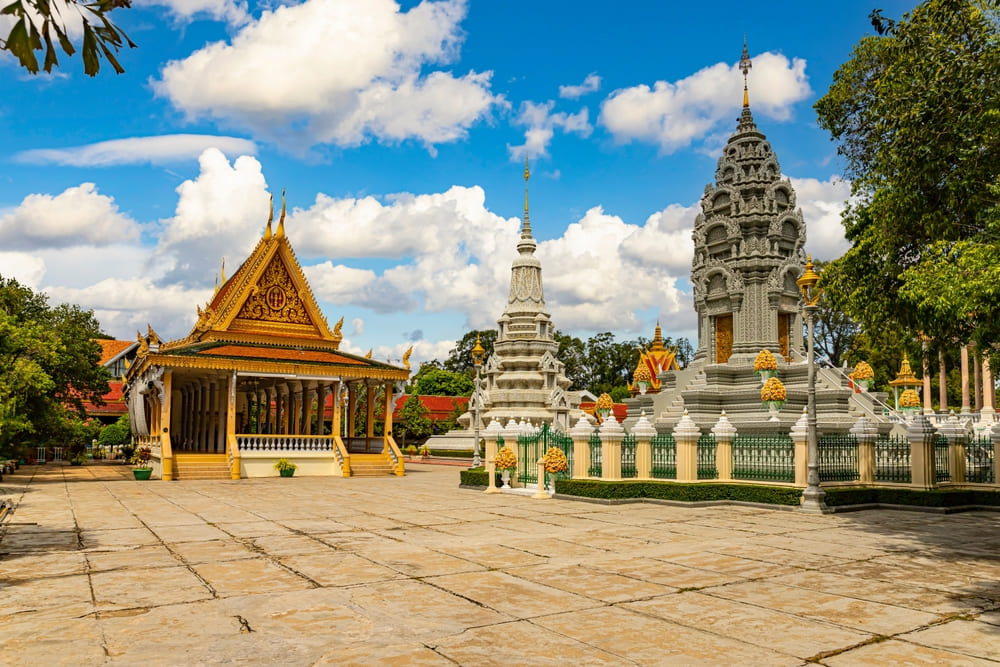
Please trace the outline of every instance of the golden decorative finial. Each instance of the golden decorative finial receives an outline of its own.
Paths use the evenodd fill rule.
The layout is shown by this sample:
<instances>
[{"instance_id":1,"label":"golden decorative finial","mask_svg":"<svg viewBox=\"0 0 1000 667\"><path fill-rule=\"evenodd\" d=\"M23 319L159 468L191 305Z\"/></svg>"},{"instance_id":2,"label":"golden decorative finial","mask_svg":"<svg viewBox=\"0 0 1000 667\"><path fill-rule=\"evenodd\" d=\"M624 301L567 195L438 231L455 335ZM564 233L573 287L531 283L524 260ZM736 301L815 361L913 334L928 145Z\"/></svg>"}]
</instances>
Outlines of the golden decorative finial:
<instances>
[{"instance_id":1,"label":"golden decorative finial","mask_svg":"<svg viewBox=\"0 0 1000 667\"><path fill-rule=\"evenodd\" d=\"M219 276L217 273L215 276L214 293L214 295L217 295L220 287L219 282Z\"/></svg>"},{"instance_id":2,"label":"golden decorative finial","mask_svg":"<svg viewBox=\"0 0 1000 667\"><path fill-rule=\"evenodd\" d=\"M282 204L278 227L276 233L276 237L280 238L285 236L284 223L286 212L285 190L283 188L282 193Z\"/></svg>"},{"instance_id":3,"label":"golden decorative finial","mask_svg":"<svg viewBox=\"0 0 1000 667\"><path fill-rule=\"evenodd\" d=\"M270 211L263 239L270 239L272 236L273 208L273 194L271 194L269 198L269 207Z\"/></svg>"},{"instance_id":4,"label":"golden decorative finial","mask_svg":"<svg viewBox=\"0 0 1000 667\"><path fill-rule=\"evenodd\" d=\"M412 344L404 354L402 358L402 361L406 369L410 371L410 364L409 360L413 350Z\"/></svg>"},{"instance_id":5,"label":"golden decorative finial","mask_svg":"<svg viewBox=\"0 0 1000 667\"><path fill-rule=\"evenodd\" d=\"M528 184L530 177L530 171L528 158L526 154L525 159L524 181L525 179L525 196L524 213L523 226L521 236L523 238L532 238L529 214Z\"/></svg>"},{"instance_id":6,"label":"golden decorative finial","mask_svg":"<svg viewBox=\"0 0 1000 667\"><path fill-rule=\"evenodd\" d=\"M743 74L744 82L744 96L743 107L748 108L749 106L747 80L748 73L752 67L752 62L748 53L746 39L746 35L744 35L744 39L743 50L739 64L739 67Z\"/></svg>"},{"instance_id":7,"label":"golden decorative finial","mask_svg":"<svg viewBox=\"0 0 1000 667\"><path fill-rule=\"evenodd\" d=\"M365 356L366 359L371 359L373 354L373 348L370 348L366 355Z\"/></svg>"},{"instance_id":8,"label":"golden decorative finial","mask_svg":"<svg viewBox=\"0 0 1000 667\"><path fill-rule=\"evenodd\" d=\"M221 283L224 285L226 282L225 267L225 259L223 256L222 260L221 273Z\"/></svg>"},{"instance_id":9,"label":"golden decorative finial","mask_svg":"<svg viewBox=\"0 0 1000 667\"><path fill-rule=\"evenodd\" d=\"M335 325L334 330L334 337L342 337L341 331L344 321L344 317L342 316Z\"/></svg>"}]
</instances>

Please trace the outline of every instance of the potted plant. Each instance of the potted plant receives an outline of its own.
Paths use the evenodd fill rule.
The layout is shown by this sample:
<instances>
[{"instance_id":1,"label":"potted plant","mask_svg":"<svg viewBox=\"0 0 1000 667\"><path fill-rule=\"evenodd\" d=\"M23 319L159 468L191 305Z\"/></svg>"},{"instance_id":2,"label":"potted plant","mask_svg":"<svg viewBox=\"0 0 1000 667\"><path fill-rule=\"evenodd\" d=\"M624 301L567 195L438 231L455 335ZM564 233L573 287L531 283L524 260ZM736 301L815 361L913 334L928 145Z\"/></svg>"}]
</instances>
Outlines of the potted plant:
<instances>
[{"instance_id":1,"label":"potted plant","mask_svg":"<svg viewBox=\"0 0 1000 667\"><path fill-rule=\"evenodd\" d=\"M568 461L566 456L562 450L556 447L550 447L543 457L543 466L546 473L550 476L551 483L550 492L555 493L555 482L557 474L564 472L568 469ZM539 480L540 489L544 487L545 480Z\"/></svg>"},{"instance_id":2,"label":"potted plant","mask_svg":"<svg viewBox=\"0 0 1000 667\"><path fill-rule=\"evenodd\" d=\"M133 465L133 475L136 480L149 480L152 473L152 466L150 465L151 449L148 447L141 447L136 449L131 461Z\"/></svg>"},{"instance_id":3,"label":"potted plant","mask_svg":"<svg viewBox=\"0 0 1000 667\"><path fill-rule=\"evenodd\" d=\"M84 464L86 457L83 453L75 453L69 457L69 462L71 466L80 466Z\"/></svg>"},{"instance_id":4,"label":"potted plant","mask_svg":"<svg viewBox=\"0 0 1000 667\"><path fill-rule=\"evenodd\" d=\"M899 405L903 413L909 415L913 415L920 411L921 405L919 396L915 390L911 389L906 389L901 395Z\"/></svg>"},{"instance_id":5,"label":"potted plant","mask_svg":"<svg viewBox=\"0 0 1000 667\"><path fill-rule=\"evenodd\" d=\"M516 469L517 461L516 455L510 447L504 446L498 452L495 459L495 463L496 469L500 470L502 475L502 488L507 489L511 488L509 483L512 471Z\"/></svg>"},{"instance_id":6,"label":"potted plant","mask_svg":"<svg viewBox=\"0 0 1000 667\"><path fill-rule=\"evenodd\" d=\"M430 455L430 448L425 444L420 447L419 452L423 460L429 459Z\"/></svg>"},{"instance_id":7,"label":"potted plant","mask_svg":"<svg viewBox=\"0 0 1000 667\"><path fill-rule=\"evenodd\" d=\"M407 445L406 450L409 460L412 460L414 456L418 451L415 445L412 444L408 446Z\"/></svg>"},{"instance_id":8,"label":"potted plant","mask_svg":"<svg viewBox=\"0 0 1000 667\"><path fill-rule=\"evenodd\" d=\"M273 466L279 473L280 477L292 477L298 466L285 458L280 458Z\"/></svg>"}]
</instances>

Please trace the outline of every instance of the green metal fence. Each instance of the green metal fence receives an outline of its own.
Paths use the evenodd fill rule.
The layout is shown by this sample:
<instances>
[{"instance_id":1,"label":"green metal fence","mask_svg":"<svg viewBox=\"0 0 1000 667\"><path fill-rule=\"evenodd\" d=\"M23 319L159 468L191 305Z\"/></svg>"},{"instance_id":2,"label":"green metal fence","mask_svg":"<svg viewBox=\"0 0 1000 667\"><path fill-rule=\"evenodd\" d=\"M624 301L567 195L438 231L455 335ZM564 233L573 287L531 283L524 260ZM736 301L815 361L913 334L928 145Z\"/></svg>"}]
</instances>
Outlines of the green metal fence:
<instances>
[{"instance_id":1,"label":"green metal fence","mask_svg":"<svg viewBox=\"0 0 1000 667\"><path fill-rule=\"evenodd\" d=\"M626 434L622 441L621 448L621 474L622 478L633 478L637 477L637 466L636 462L637 444L635 436L631 434Z\"/></svg>"},{"instance_id":2,"label":"green metal fence","mask_svg":"<svg viewBox=\"0 0 1000 667\"><path fill-rule=\"evenodd\" d=\"M985 483L990 484L995 483L994 452L994 446L990 438L982 438L971 441L966 448L966 480L971 483Z\"/></svg>"},{"instance_id":3,"label":"green metal fence","mask_svg":"<svg viewBox=\"0 0 1000 667\"><path fill-rule=\"evenodd\" d=\"M537 484L537 462L550 447L555 447L563 451L569 464L566 472L557 474L559 478L569 478L572 472L573 464L573 446L571 436L550 428L547 423L543 423L538 432L531 435L520 435L517 440L518 452L518 467L517 472L518 478L522 484Z\"/></svg>"},{"instance_id":4,"label":"green metal fence","mask_svg":"<svg viewBox=\"0 0 1000 667\"><path fill-rule=\"evenodd\" d=\"M911 446L907 439L897 436L879 435L875 442L875 480L883 482L911 483Z\"/></svg>"},{"instance_id":5,"label":"green metal fence","mask_svg":"<svg viewBox=\"0 0 1000 667\"><path fill-rule=\"evenodd\" d=\"M671 433L656 434L652 439L651 444L652 455L651 472L653 478L662 479L676 479L676 441Z\"/></svg>"},{"instance_id":6,"label":"green metal fence","mask_svg":"<svg viewBox=\"0 0 1000 667\"><path fill-rule=\"evenodd\" d=\"M740 434L733 439L733 478L743 480L786 482L794 482L794 443L790 436L782 434Z\"/></svg>"},{"instance_id":7,"label":"green metal fence","mask_svg":"<svg viewBox=\"0 0 1000 667\"><path fill-rule=\"evenodd\" d=\"M716 452L717 448L714 434L710 433L705 433L700 436L697 443L697 476L699 480L706 479L718 479L718 472L716 464Z\"/></svg>"},{"instance_id":8,"label":"green metal fence","mask_svg":"<svg viewBox=\"0 0 1000 667\"><path fill-rule=\"evenodd\" d=\"M602 473L602 444L598 431L591 434L589 441L590 455L590 461L588 469L588 477L601 477Z\"/></svg>"},{"instance_id":9,"label":"green metal fence","mask_svg":"<svg viewBox=\"0 0 1000 667\"><path fill-rule=\"evenodd\" d=\"M935 476L938 483L951 480L950 472L949 449L947 438L939 435L935 437L934 442Z\"/></svg>"},{"instance_id":10,"label":"green metal fence","mask_svg":"<svg viewBox=\"0 0 1000 667\"><path fill-rule=\"evenodd\" d=\"M822 434L818 440L818 474L821 482L838 481L855 481L859 480L858 445L856 437L851 433L844 434Z\"/></svg>"}]
</instances>

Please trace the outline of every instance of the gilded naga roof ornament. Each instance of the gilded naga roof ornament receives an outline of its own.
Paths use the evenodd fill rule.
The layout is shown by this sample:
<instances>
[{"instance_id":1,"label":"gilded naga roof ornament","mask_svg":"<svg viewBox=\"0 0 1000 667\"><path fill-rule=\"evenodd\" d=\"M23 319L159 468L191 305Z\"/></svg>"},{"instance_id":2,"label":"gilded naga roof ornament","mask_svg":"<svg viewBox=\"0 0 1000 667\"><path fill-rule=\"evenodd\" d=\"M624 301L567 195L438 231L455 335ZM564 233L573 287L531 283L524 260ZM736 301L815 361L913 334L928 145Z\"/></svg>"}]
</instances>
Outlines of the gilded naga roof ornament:
<instances>
[{"instance_id":1,"label":"gilded naga roof ornament","mask_svg":"<svg viewBox=\"0 0 1000 667\"><path fill-rule=\"evenodd\" d=\"M221 278L220 282L223 286L226 282L225 265L225 257L222 258L221 269Z\"/></svg>"},{"instance_id":2,"label":"gilded naga roof ornament","mask_svg":"<svg viewBox=\"0 0 1000 667\"><path fill-rule=\"evenodd\" d=\"M373 354L373 348L370 348L366 355L365 356L366 359L371 359Z\"/></svg>"},{"instance_id":3,"label":"gilded naga roof ornament","mask_svg":"<svg viewBox=\"0 0 1000 667\"><path fill-rule=\"evenodd\" d=\"M159 345L161 342L161 340L151 326L151 324L147 323L148 335L148 343L150 344Z\"/></svg>"},{"instance_id":4,"label":"gilded naga roof ornament","mask_svg":"<svg viewBox=\"0 0 1000 667\"><path fill-rule=\"evenodd\" d=\"M266 227L263 238L266 240L272 238L273 207L273 194L271 194L269 198L269 216L267 222Z\"/></svg>"},{"instance_id":5,"label":"gilded naga roof ornament","mask_svg":"<svg viewBox=\"0 0 1000 667\"><path fill-rule=\"evenodd\" d=\"M282 193L282 203L279 221L277 229L275 236L279 238L285 237L284 220L285 222L286 208L285 191L283 188Z\"/></svg>"},{"instance_id":6,"label":"gilded naga roof ornament","mask_svg":"<svg viewBox=\"0 0 1000 667\"><path fill-rule=\"evenodd\" d=\"M411 369L409 360L413 350L412 344L403 355L402 360L404 366L407 370Z\"/></svg>"},{"instance_id":7,"label":"gilded naga roof ornament","mask_svg":"<svg viewBox=\"0 0 1000 667\"><path fill-rule=\"evenodd\" d=\"M334 337L340 338L342 335L341 330L344 323L344 317L342 316L335 325L333 333L334 333Z\"/></svg>"}]
</instances>

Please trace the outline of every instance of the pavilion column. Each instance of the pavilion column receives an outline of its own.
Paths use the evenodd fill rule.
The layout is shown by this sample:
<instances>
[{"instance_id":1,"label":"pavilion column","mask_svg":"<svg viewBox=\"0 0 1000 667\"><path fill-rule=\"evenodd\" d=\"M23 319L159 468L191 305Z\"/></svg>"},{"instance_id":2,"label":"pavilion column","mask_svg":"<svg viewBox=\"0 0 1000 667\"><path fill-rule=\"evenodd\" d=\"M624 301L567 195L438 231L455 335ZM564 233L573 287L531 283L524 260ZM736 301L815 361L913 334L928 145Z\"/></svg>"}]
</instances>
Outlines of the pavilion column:
<instances>
[{"instance_id":1,"label":"pavilion column","mask_svg":"<svg viewBox=\"0 0 1000 667\"><path fill-rule=\"evenodd\" d=\"M235 370L229 375L226 396L226 409L225 418L222 422L222 430L224 435L222 451L228 453L230 442L229 438L232 437L233 457L230 470L230 479L241 479L241 466L240 453L235 439L236 419L236 396L237 376ZM249 408L246 412L249 416Z\"/></svg>"},{"instance_id":2,"label":"pavilion column","mask_svg":"<svg viewBox=\"0 0 1000 667\"><path fill-rule=\"evenodd\" d=\"M312 417L313 413L312 404L312 386L316 383L303 383L302 395L303 407L302 415L303 423L301 431L303 435L312 435Z\"/></svg>"},{"instance_id":3,"label":"pavilion column","mask_svg":"<svg viewBox=\"0 0 1000 667\"><path fill-rule=\"evenodd\" d=\"M943 350L939 350L939 411L943 414L947 414L947 405L946 370L944 354Z\"/></svg>"},{"instance_id":4,"label":"pavilion column","mask_svg":"<svg viewBox=\"0 0 1000 667\"><path fill-rule=\"evenodd\" d=\"M274 425L273 410L277 409L273 406L273 402L276 395L275 388L272 386L264 389L265 401L265 426L267 434L273 434Z\"/></svg>"},{"instance_id":5,"label":"pavilion column","mask_svg":"<svg viewBox=\"0 0 1000 667\"><path fill-rule=\"evenodd\" d=\"M228 383L217 382L216 387L216 434L214 453L226 452L226 447L228 412L232 411L232 423L235 430L235 412L236 406L235 387L230 388Z\"/></svg>"},{"instance_id":6,"label":"pavilion column","mask_svg":"<svg viewBox=\"0 0 1000 667\"><path fill-rule=\"evenodd\" d=\"M198 401L198 386L195 384L189 384L187 388L188 397L187 410L187 417L188 425L186 431L185 448L189 450L196 450L196 444L198 421L197 409Z\"/></svg>"},{"instance_id":7,"label":"pavilion column","mask_svg":"<svg viewBox=\"0 0 1000 667\"><path fill-rule=\"evenodd\" d=\"M967 345L963 344L960 349L961 371L961 394L962 398L961 409L961 414L965 415L969 414L971 410L969 386L969 357Z\"/></svg>"},{"instance_id":8,"label":"pavilion column","mask_svg":"<svg viewBox=\"0 0 1000 667\"><path fill-rule=\"evenodd\" d=\"M356 431L356 420L357 398L357 383L348 383L348 412L347 437L354 438Z\"/></svg>"},{"instance_id":9,"label":"pavilion column","mask_svg":"<svg viewBox=\"0 0 1000 667\"><path fill-rule=\"evenodd\" d=\"M386 383L384 386L385 399L384 422L384 434L389 437L391 434L393 422L392 407L392 397L393 399L392 383Z\"/></svg>"},{"instance_id":10,"label":"pavilion column","mask_svg":"<svg viewBox=\"0 0 1000 667\"><path fill-rule=\"evenodd\" d=\"M289 389L287 383L283 383L277 387L278 395L277 405L279 406L278 425L278 432L282 434L288 434L288 415L287 404Z\"/></svg>"},{"instance_id":11,"label":"pavilion column","mask_svg":"<svg viewBox=\"0 0 1000 667\"><path fill-rule=\"evenodd\" d=\"M983 402L983 406L981 410L981 415L985 418L992 420L995 413L995 408L994 401L995 395L994 384L988 355L984 355L982 361ZM1000 462L997 466L1000 467Z\"/></svg>"},{"instance_id":12,"label":"pavilion column","mask_svg":"<svg viewBox=\"0 0 1000 667\"><path fill-rule=\"evenodd\" d=\"M342 414L341 410L342 396L341 392L344 385L341 381L337 381L333 388L333 393L331 421L331 434L335 436L342 436Z\"/></svg>"},{"instance_id":13,"label":"pavilion column","mask_svg":"<svg viewBox=\"0 0 1000 667\"><path fill-rule=\"evenodd\" d=\"M370 439L374 436L375 394L375 386L370 383L367 387L367 397L366 430L366 437Z\"/></svg>"},{"instance_id":14,"label":"pavilion column","mask_svg":"<svg viewBox=\"0 0 1000 667\"><path fill-rule=\"evenodd\" d=\"M973 397L972 399L974 410L978 412L982 407L983 388L981 382L981 356L974 344L970 344L973 354L972 362L973 374Z\"/></svg>"},{"instance_id":15,"label":"pavilion column","mask_svg":"<svg viewBox=\"0 0 1000 667\"><path fill-rule=\"evenodd\" d=\"M931 383L930 362L928 354L928 343L926 340L922 342L922 369L923 391L923 410L924 414L932 414L933 412L931 393Z\"/></svg>"},{"instance_id":16,"label":"pavilion column","mask_svg":"<svg viewBox=\"0 0 1000 667\"><path fill-rule=\"evenodd\" d=\"M206 439L208 419L208 412L210 389L209 384L205 381L200 382L200 392L198 409L199 415L197 443L197 451L206 451Z\"/></svg>"},{"instance_id":17,"label":"pavilion column","mask_svg":"<svg viewBox=\"0 0 1000 667\"><path fill-rule=\"evenodd\" d=\"M179 406L181 417L179 433L175 433L176 444L183 448L187 440L188 421L188 403L189 397L187 388L180 389L180 397Z\"/></svg>"},{"instance_id":18,"label":"pavilion column","mask_svg":"<svg viewBox=\"0 0 1000 667\"><path fill-rule=\"evenodd\" d=\"M330 386L325 383L320 383L317 388L317 435L321 436L325 435L325 406Z\"/></svg>"}]
</instances>

